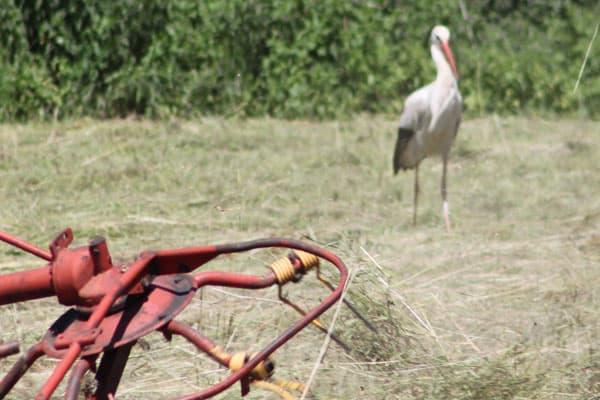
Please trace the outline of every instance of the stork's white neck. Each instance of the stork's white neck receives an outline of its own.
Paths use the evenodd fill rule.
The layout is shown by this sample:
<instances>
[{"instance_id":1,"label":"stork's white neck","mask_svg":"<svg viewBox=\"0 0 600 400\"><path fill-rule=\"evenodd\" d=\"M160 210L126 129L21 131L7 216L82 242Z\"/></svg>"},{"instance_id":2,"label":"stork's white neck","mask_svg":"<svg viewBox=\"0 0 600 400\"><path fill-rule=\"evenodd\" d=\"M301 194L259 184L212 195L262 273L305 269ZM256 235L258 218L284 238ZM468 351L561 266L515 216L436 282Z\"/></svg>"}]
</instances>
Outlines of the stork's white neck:
<instances>
[{"instance_id":1,"label":"stork's white neck","mask_svg":"<svg viewBox=\"0 0 600 400\"><path fill-rule=\"evenodd\" d=\"M449 84L454 82L456 79L449 63L441 50L438 46L432 45L431 48L431 54L436 66L437 71L436 82L441 82Z\"/></svg>"}]
</instances>

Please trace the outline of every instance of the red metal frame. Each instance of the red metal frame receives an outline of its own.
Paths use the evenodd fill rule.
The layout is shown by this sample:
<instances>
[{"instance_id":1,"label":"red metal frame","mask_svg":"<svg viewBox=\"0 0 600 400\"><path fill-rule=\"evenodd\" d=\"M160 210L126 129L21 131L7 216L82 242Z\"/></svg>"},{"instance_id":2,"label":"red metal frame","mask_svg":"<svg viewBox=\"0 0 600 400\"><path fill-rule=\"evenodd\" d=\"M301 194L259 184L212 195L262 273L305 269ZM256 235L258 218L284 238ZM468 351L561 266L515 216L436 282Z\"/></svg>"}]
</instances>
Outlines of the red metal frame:
<instances>
[{"instance_id":1,"label":"red metal frame","mask_svg":"<svg viewBox=\"0 0 600 400\"><path fill-rule=\"evenodd\" d=\"M212 246L204 246L146 252L130 263L114 265L103 237L95 239L87 246L72 249L68 248L73 239L72 231L68 228L52 241L48 252L0 230L0 240L48 261L47 265L37 269L0 275L0 305L53 296L63 305L74 306L53 324L41 342L33 346L22 355L0 383L0 400L4 397L40 356L46 355L60 360L51 375L36 395L35 399L49 399L68 371L72 370L65 395L65 399L77 399L82 377L88 371L95 371L98 389L87 397L91 400L104 400L114 396L131 348L139 338L153 331L161 331L168 339L173 334L181 336L224 366L229 366L233 358L224 352L213 342L188 326L172 319L188 305L199 288L208 285L250 289L259 289L283 283L273 270L261 276L213 271L189 274L217 256L262 248L276 247L300 250L328 261L339 270L339 280L329 296L247 361L224 380L202 391L182 396L178 400L206 399L218 394L238 381L242 382L242 396L247 393L252 373L269 361L269 356L339 300L348 277L347 268L337 256L326 250L300 241L275 238ZM298 257L290 254L288 263L294 275L304 274L307 268ZM18 352L18 342L0 345L0 358ZM96 369L96 362L101 353L103 358Z\"/></svg>"}]
</instances>

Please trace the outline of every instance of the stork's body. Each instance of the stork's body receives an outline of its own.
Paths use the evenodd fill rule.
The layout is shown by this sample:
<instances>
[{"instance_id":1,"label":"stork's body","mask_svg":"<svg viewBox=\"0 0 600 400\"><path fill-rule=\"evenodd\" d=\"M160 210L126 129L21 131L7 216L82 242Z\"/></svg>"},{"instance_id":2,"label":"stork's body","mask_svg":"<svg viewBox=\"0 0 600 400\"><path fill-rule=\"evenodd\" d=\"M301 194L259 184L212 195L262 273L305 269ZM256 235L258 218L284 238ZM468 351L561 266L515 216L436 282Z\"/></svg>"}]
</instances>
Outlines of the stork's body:
<instances>
[{"instance_id":1,"label":"stork's body","mask_svg":"<svg viewBox=\"0 0 600 400\"><path fill-rule=\"evenodd\" d=\"M441 191L446 228L450 229L449 215L446 184L447 166L450 150L458 130L462 113L462 100L458 87L458 76L453 56L448 43L450 36L448 29L442 26L436 26L431 32L431 54L436 65L437 73L435 81L413 92L406 100L400 119L398 134L393 163L395 175L400 169L415 169L413 223L416 224L416 220L419 188L418 181L418 169L420 162L428 156L437 155L441 156L443 164Z\"/></svg>"}]
</instances>

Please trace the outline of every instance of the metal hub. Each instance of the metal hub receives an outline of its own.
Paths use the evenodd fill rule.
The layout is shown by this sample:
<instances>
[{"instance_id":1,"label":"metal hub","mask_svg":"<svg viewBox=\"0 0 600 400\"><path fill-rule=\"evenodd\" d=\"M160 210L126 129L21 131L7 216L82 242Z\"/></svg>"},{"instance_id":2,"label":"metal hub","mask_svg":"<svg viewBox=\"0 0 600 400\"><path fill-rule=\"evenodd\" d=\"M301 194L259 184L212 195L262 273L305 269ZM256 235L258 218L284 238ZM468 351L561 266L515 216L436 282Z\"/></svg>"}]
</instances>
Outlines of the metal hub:
<instances>
[{"instance_id":1,"label":"metal hub","mask_svg":"<svg viewBox=\"0 0 600 400\"><path fill-rule=\"evenodd\" d=\"M89 311L72 308L60 317L50 328L43 339L44 353L55 358L62 358L72 342L79 341L83 343L81 356L97 354L108 349L113 349L132 342L149 333L156 330L171 320L184 309L194 296L195 292L192 278L184 274L176 275L167 275L155 277L145 293L137 295L129 295L122 306L112 313L104 318L96 330L87 332L87 334L96 337L87 345L85 325L89 315Z\"/></svg>"}]
</instances>

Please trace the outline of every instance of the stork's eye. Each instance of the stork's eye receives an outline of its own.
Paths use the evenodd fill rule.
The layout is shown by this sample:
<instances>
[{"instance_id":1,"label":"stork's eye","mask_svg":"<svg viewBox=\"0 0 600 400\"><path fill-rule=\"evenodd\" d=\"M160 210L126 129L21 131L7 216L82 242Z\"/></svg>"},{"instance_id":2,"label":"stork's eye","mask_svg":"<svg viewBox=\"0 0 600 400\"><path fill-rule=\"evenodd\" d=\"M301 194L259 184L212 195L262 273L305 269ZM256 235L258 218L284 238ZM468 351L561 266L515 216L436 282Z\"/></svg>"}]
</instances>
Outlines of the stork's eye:
<instances>
[{"instance_id":1,"label":"stork's eye","mask_svg":"<svg viewBox=\"0 0 600 400\"><path fill-rule=\"evenodd\" d=\"M434 37L437 42L441 42L441 41L440 37L436 34L434 34Z\"/></svg>"}]
</instances>

